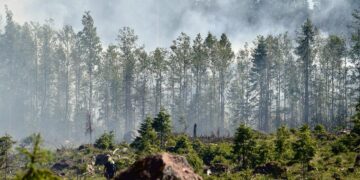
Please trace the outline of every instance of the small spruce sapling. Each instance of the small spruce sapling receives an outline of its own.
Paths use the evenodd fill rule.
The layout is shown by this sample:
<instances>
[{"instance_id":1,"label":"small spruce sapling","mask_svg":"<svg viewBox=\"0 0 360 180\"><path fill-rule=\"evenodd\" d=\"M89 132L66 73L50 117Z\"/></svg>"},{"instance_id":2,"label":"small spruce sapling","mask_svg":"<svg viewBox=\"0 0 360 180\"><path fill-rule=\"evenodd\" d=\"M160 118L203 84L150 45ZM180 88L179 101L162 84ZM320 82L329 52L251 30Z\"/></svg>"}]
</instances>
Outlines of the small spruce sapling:
<instances>
[{"instance_id":1,"label":"small spruce sapling","mask_svg":"<svg viewBox=\"0 0 360 180\"><path fill-rule=\"evenodd\" d=\"M110 133L106 133L106 132L99 137L95 142L94 146L97 148L106 150L109 149L114 149L115 145L114 140L114 135L113 131L110 131Z\"/></svg>"},{"instance_id":2,"label":"small spruce sapling","mask_svg":"<svg viewBox=\"0 0 360 180\"><path fill-rule=\"evenodd\" d=\"M155 149L154 142L157 142L156 135L156 133L153 127L153 119L149 116L147 116L140 126L140 129L138 130L139 136L132 142L131 146L139 151L143 151L150 152L153 150L151 149Z\"/></svg>"},{"instance_id":3,"label":"small spruce sapling","mask_svg":"<svg viewBox=\"0 0 360 180\"><path fill-rule=\"evenodd\" d=\"M312 138L310 129L308 125L304 125L304 126L300 128L299 136L297 141L292 144L292 148L295 154L294 155L294 160L299 161L302 165L303 176L305 179L305 177L309 163L315 155L316 152L315 147L315 143Z\"/></svg>"},{"instance_id":4,"label":"small spruce sapling","mask_svg":"<svg viewBox=\"0 0 360 180\"><path fill-rule=\"evenodd\" d=\"M256 146L256 142L254 140L254 134L250 128L245 126L246 125L241 124L238 128L236 132L234 140L233 153L237 158L237 161L241 163L241 167L244 168L248 168L252 159L253 159L254 155L254 151Z\"/></svg>"},{"instance_id":5,"label":"small spruce sapling","mask_svg":"<svg viewBox=\"0 0 360 180\"><path fill-rule=\"evenodd\" d=\"M20 173L16 176L15 180L32 180L37 179L56 180L60 180L60 178L55 175L49 170L45 168L41 168L41 164L48 162L50 158L50 154L49 151L43 150L40 147L41 142L42 144L42 140L40 134L36 134L32 137L34 137L33 141L32 150L28 150L27 148L20 148L18 149L20 153L26 157L27 161L25 168L25 172L24 173Z\"/></svg>"},{"instance_id":6,"label":"small spruce sapling","mask_svg":"<svg viewBox=\"0 0 360 180\"><path fill-rule=\"evenodd\" d=\"M276 133L276 138L274 143L275 145L275 154L277 159L281 160L288 149L289 147L288 136L289 138L290 133L286 127L284 126L280 126L282 127L279 127Z\"/></svg>"},{"instance_id":7,"label":"small spruce sapling","mask_svg":"<svg viewBox=\"0 0 360 180\"><path fill-rule=\"evenodd\" d=\"M166 141L166 139L170 136L171 132L171 120L170 116L162 106L159 113L158 113L156 118L154 118L153 125L152 125L155 130L157 133L157 135L160 140L160 148L163 149L164 149Z\"/></svg>"}]
</instances>

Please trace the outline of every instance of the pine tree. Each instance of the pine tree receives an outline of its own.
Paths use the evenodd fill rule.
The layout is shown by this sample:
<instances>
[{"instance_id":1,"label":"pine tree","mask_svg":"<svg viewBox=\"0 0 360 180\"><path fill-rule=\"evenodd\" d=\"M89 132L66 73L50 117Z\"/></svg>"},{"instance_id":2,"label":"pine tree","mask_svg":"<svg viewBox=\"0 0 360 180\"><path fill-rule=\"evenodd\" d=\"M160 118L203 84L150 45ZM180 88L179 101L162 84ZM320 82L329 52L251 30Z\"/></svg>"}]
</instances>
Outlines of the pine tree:
<instances>
[{"instance_id":1,"label":"pine tree","mask_svg":"<svg viewBox=\"0 0 360 180\"><path fill-rule=\"evenodd\" d=\"M73 75L74 80L73 84L74 88L73 91L73 95L74 103L73 101L74 108L73 119L74 125L74 129L73 133L77 134L76 135L75 137L82 137L83 133L84 125L83 120L86 119L86 115L85 117L87 111L86 106L87 105L85 92L86 84L85 74L86 74L85 59L83 57L82 48L81 35L82 37L81 32L80 32L76 34L75 39L75 44L74 51L72 55L73 62L72 60L71 65L71 72Z\"/></svg>"},{"instance_id":2,"label":"pine tree","mask_svg":"<svg viewBox=\"0 0 360 180\"><path fill-rule=\"evenodd\" d=\"M269 107L270 111L272 109L271 105L273 104L272 101L275 101L275 112L270 112L271 114L275 114L275 118L274 118L272 123L270 124L274 126L274 129L277 129L283 122L281 118L281 99L282 93L281 88L282 82L281 76L283 75L282 72L283 57L282 55L280 37L281 39L281 35L277 36L268 36L266 40L267 44L267 55L270 63L269 68L270 66L270 72L267 81L269 81L270 85L269 86L269 97L270 97L269 101L270 101Z\"/></svg>"},{"instance_id":3,"label":"pine tree","mask_svg":"<svg viewBox=\"0 0 360 180\"><path fill-rule=\"evenodd\" d=\"M135 52L135 56L136 58L138 63L136 67L136 73L135 77L136 87L135 98L134 98L137 103L137 109L139 109L140 113L140 119L145 119L145 116L148 111L149 107L147 107L147 105L149 100L150 92L149 94L150 89L149 87L151 75L151 68L150 70L151 63L150 58L146 52L143 48L138 48Z\"/></svg>"},{"instance_id":4,"label":"pine tree","mask_svg":"<svg viewBox=\"0 0 360 180\"><path fill-rule=\"evenodd\" d=\"M219 120L221 125L220 126L223 131L226 129L225 114L225 101L226 103L225 94L225 90L227 86L228 80L226 77L228 72L228 69L233 60L234 54L232 51L231 44L229 40L225 34L222 34L218 43L218 58L217 65L216 63L219 73L219 85L220 109L220 118Z\"/></svg>"},{"instance_id":5,"label":"pine tree","mask_svg":"<svg viewBox=\"0 0 360 180\"><path fill-rule=\"evenodd\" d=\"M173 40L173 45L171 46L172 54L172 58L174 59L174 63L176 63L177 70L176 71L176 83L179 87L179 91L174 103L176 104L176 113L173 113L173 118L179 120L180 118L184 118L188 119L188 115L189 115L187 110L188 104L190 98L189 94L190 90L189 83L190 80L189 76L191 64L191 57L192 51L190 43L190 38L187 34L183 33L181 33L179 37L174 41Z\"/></svg>"},{"instance_id":6,"label":"pine tree","mask_svg":"<svg viewBox=\"0 0 360 180\"><path fill-rule=\"evenodd\" d=\"M191 66L192 64L192 72L194 76L195 86L195 93L191 104L192 104L191 108L189 108L193 110L191 114L193 114L194 124L199 123L200 123L200 121L203 103L203 99L202 94L204 83L204 77L206 76L206 72L208 64L208 60L206 57L205 44L204 46L203 40L200 34L198 34L193 42L192 51Z\"/></svg>"},{"instance_id":7,"label":"pine tree","mask_svg":"<svg viewBox=\"0 0 360 180\"><path fill-rule=\"evenodd\" d=\"M119 95L121 92L121 75L119 53L117 47L114 45L110 45L107 49L102 60L100 71L101 75L101 85L99 91L101 91L101 97L102 105L100 112L100 116L99 118L105 121L105 128L109 131L115 131L119 128L117 126L119 122L120 114L120 103L121 103Z\"/></svg>"},{"instance_id":8,"label":"pine tree","mask_svg":"<svg viewBox=\"0 0 360 180\"><path fill-rule=\"evenodd\" d=\"M40 27L39 32L40 42L41 44L39 52L40 53L39 62L39 77L40 95L40 118L39 129L47 127L54 127L54 121L47 121L55 113L54 111L56 108L57 103L55 98L56 94L55 88L53 88L55 84L56 79L55 64L55 40L56 38L54 29L52 27L53 22L50 18L44 25Z\"/></svg>"},{"instance_id":9,"label":"pine tree","mask_svg":"<svg viewBox=\"0 0 360 180\"><path fill-rule=\"evenodd\" d=\"M155 82L154 95L155 101L154 112L157 113L160 109L160 108L163 104L164 99L163 97L164 93L163 84L165 80L164 75L167 72L168 68L168 62L166 61L166 57L167 51L164 49L160 48L156 48L154 52L152 53L151 64L151 68L154 74Z\"/></svg>"},{"instance_id":10,"label":"pine tree","mask_svg":"<svg viewBox=\"0 0 360 180\"><path fill-rule=\"evenodd\" d=\"M72 123L70 118L72 113L71 94L72 77L71 70L71 63L73 62L75 45L76 41L76 35L74 31L71 26L64 26L62 30L58 34L58 38L60 42L57 48L57 58L59 58L59 62L58 87L59 100L64 100L61 102L59 102L60 107L58 112L56 115L62 114L61 122L66 124L67 130L67 138L70 138L71 136Z\"/></svg>"},{"instance_id":11,"label":"pine tree","mask_svg":"<svg viewBox=\"0 0 360 180\"><path fill-rule=\"evenodd\" d=\"M93 121L94 111L93 113L94 106L93 102L94 84L95 79L94 74L100 62L100 55L102 48L99 37L97 35L96 28L94 25L94 21L88 10L83 16L82 21L83 29L80 33L80 38L82 57L84 60L86 65L87 73L88 85L87 83L88 91L87 98L88 102L87 107L88 108L87 115L87 120L88 126L87 128L90 135L90 141L92 141L92 132L93 124L92 126Z\"/></svg>"},{"instance_id":12,"label":"pine tree","mask_svg":"<svg viewBox=\"0 0 360 180\"><path fill-rule=\"evenodd\" d=\"M352 14L353 18L353 22L351 28L352 28L351 41L351 45L350 56L351 54L353 64L355 64L355 66L357 73L356 78L355 78L358 85L357 90L358 93L360 88L360 84L358 80L360 79L360 9L355 9L353 13ZM360 96L360 94L359 93L357 94L359 98Z\"/></svg>"},{"instance_id":13,"label":"pine tree","mask_svg":"<svg viewBox=\"0 0 360 180\"><path fill-rule=\"evenodd\" d=\"M314 42L314 38L316 29L314 28L312 23L310 19L307 19L305 23L304 23L302 27L301 32L298 36L297 41L298 45L296 48L296 53L299 57L299 59L301 63L301 67L303 75L304 93L303 97L304 101L303 120L304 123L308 124L310 123L309 118L309 108L310 104L309 100L310 96L309 86L311 74L311 67L313 63L313 54L312 50Z\"/></svg>"},{"instance_id":14,"label":"pine tree","mask_svg":"<svg viewBox=\"0 0 360 180\"><path fill-rule=\"evenodd\" d=\"M251 90L250 77L251 65L252 63L250 57L250 52L246 43L244 49L240 50L240 51L236 58L237 62L237 66L234 74L234 78L229 89L229 93L227 98L229 99L228 103L229 107L230 117L230 122L233 123L234 131L239 124L243 124L248 125L251 123L252 107L253 105L250 100L251 98Z\"/></svg>"},{"instance_id":15,"label":"pine tree","mask_svg":"<svg viewBox=\"0 0 360 180\"><path fill-rule=\"evenodd\" d=\"M283 104L284 112L284 120L288 125L289 127L294 128L296 127L300 119L298 111L298 107L300 96L300 77L299 79L300 70L292 53L293 48L291 39L286 35L284 35L281 41L282 52L284 56L284 61L283 84L284 100Z\"/></svg>"},{"instance_id":16,"label":"pine tree","mask_svg":"<svg viewBox=\"0 0 360 180\"><path fill-rule=\"evenodd\" d=\"M327 74L325 75L328 80L328 85L327 89L329 96L327 99L328 101L328 114L330 122L328 122L329 125L340 126L345 124L344 122L340 122L340 118L341 120L345 119L344 114L344 107L345 109L344 101L340 101L340 99L346 99L341 97L342 94L339 94L341 90L342 86L343 86L342 81L343 77L341 76L343 71L343 59L345 55L345 41L340 38L331 34L328 38L324 48L323 53L325 57L326 64L328 65L327 70Z\"/></svg>"},{"instance_id":17,"label":"pine tree","mask_svg":"<svg viewBox=\"0 0 360 180\"><path fill-rule=\"evenodd\" d=\"M19 29L18 25L14 22L13 17L13 13L5 5L6 20L6 24L4 28L4 32L1 37L1 48L2 59L0 63L1 67L0 66L1 74L1 79L3 79L3 86L1 90L3 95L3 101L4 107L1 107L2 114L4 117L4 121L6 121L6 128L5 126L6 131L11 133L14 129L15 125L14 125L19 119L15 116L20 113L15 113L14 110L17 101L15 100L18 88L17 88L19 76L16 72L17 66L22 63L18 62L16 57L18 53L17 48Z\"/></svg>"},{"instance_id":18,"label":"pine tree","mask_svg":"<svg viewBox=\"0 0 360 180\"><path fill-rule=\"evenodd\" d=\"M217 50L216 52L217 42L218 42L215 36L210 33L209 32L206 38L205 37L204 45L205 43L206 56L208 60L209 63L210 75L211 76L209 81L208 92L207 96L209 97L208 102L208 121L210 121L207 125L208 131L209 133L214 131L214 128L216 128L220 125L218 125L217 117L219 117L219 99L217 91L218 75L217 66L216 61L217 63Z\"/></svg>"},{"instance_id":19,"label":"pine tree","mask_svg":"<svg viewBox=\"0 0 360 180\"><path fill-rule=\"evenodd\" d=\"M131 130L135 128L134 105L133 99L134 97L134 91L133 93L134 84L136 61L135 52L137 48L136 42L138 38L138 36L134 34L134 30L128 27L123 27L125 28L120 29L117 39L121 54L122 66L123 73L122 71L123 78L122 81L122 95L124 107L125 130Z\"/></svg>"},{"instance_id":20,"label":"pine tree","mask_svg":"<svg viewBox=\"0 0 360 180\"><path fill-rule=\"evenodd\" d=\"M252 69L253 74L252 79L253 83L255 87L259 92L258 101L258 116L259 120L258 125L259 125L259 129L264 131L268 131L270 127L270 119L269 114L270 116L269 106L270 102L269 95L270 91L269 90L270 70L271 66L269 60L267 56L267 47L265 39L262 35L258 39L258 44L252 55L253 68Z\"/></svg>"}]
</instances>

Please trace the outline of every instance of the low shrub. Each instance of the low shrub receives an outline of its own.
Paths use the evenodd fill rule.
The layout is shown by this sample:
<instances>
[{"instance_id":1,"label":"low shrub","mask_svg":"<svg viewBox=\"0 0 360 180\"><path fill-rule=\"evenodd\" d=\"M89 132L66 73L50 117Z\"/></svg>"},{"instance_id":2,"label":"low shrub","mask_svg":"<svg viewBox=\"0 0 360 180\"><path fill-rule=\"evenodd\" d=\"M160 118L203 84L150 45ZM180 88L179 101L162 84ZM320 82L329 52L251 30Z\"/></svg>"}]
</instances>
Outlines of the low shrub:
<instances>
[{"instance_id":1,"label":"low shrub","mask_svg":"<svg viewBox=\"0 0 360 180\"><path fill-rule=\"evenodd\" d=\"M341 141L337 141L331 145L331 151L335 154L337 155L338 154L345 152L347 152L347 148Z\"/></svg>"},{"instance_id":2,"label":"low shrub","mask_svg":"<svg viewBox=\"0 0 360 180\"><path fill-rule=\"evenodd\" d=\"M106 150L107 149L114 149L115 146L114 141L114 133L111 131L110 133L106 133L106 132L99 137L95 142L94 146L97 148Z\"/></svg>"}]
</instances>

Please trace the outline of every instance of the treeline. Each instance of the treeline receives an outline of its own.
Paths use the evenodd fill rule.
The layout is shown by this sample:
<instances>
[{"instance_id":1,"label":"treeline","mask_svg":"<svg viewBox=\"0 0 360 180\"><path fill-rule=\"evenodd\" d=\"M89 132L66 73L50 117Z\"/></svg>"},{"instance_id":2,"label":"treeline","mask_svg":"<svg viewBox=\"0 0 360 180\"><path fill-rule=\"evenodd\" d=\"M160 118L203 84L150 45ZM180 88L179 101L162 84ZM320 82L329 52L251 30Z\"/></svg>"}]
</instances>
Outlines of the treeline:
<instances>
[{"instance_id":1,"label":"treeline","mask_svg":"<svg viewBox=\"0 0 360 180\"><path fill-rule=\"evenodd\" d=\"M348 118L352 114L359 95L360 53L360 11L354 11L351 31L354 32L349 40L339 36L321 34L309 19L300 28L295 39L286 34L259 36L252 45L246 44L239 52L234 52L231 43L226 34L217 37L209 32L205 37L198 34L193 40L186 34L182 32L169 48L157 48L149 53L137 43L138 37L131 28L125 27L120 29L114 45L103 46L97 33L95 24L89 12L85 12L82 19L83 29L76 33L71 26L65 26L60 30L54 30L51 20L42 25L34 22L21 25L14 22L12 12L6 8L6 23L0 37L0 97L1 131L24 136L34 131L41 132L51 139L64 139L79 140L84 137L84 132L100 134L104 131L114 131L117 137L121 137L127 132L133 130L149 115L156 115L162 106L168 109L173 119L173 127L176 132L191 132L194 124L198 126L197 135L209 135L213 134L223 136L232 135L237 124L244 123L266 132L272 131L283 125L294 127L306 123L312 126L321 123L329 129L347 126Z\"/></svg>"},{"instance_id":2,"label":"treeline","mask_svg":"<svg viewBox=\"0 0 360 180\"><path fill-rule=\"evenodd\" d=\"M40 134L33 134L18 142L13 141L11 135L0 136L0 175L6 179L53 179L82 177L83 178L95 178L108 177L116 171L120 174L126 169L135 169L132 167L139 167L136 172L144 167L135 162L151 155L165 152L183 156L198 174L207 179L312 179L320 177L326 179L358 179L360 171L360 156L358 152L358 147L360 139L360 101L356 107L356 111L351 118L353 126L349 129L330 133L321 125L316 125L312 130L306 123L298 128L288 128L284 126L280 126L275 133L262 133L242 124L238 126L233 137L227 138L191 137L185 134L173 134L171 124L171 117L165 109L161 108L159 113L155 117L147 116L138 129L139 136L130 144L124 143L116 144L113 132L106 132L96 139L94 143L81 145L76 148L67 148L63 147L53 152L41 148L43 142ZM154 171L159 169L151 167L155 170L150 170L145 178L150 176L157 175ZM108 163L112 164L112 170L108 172ZM13 151L15 146L17 151Z\"/></svg>"}]
</instances>

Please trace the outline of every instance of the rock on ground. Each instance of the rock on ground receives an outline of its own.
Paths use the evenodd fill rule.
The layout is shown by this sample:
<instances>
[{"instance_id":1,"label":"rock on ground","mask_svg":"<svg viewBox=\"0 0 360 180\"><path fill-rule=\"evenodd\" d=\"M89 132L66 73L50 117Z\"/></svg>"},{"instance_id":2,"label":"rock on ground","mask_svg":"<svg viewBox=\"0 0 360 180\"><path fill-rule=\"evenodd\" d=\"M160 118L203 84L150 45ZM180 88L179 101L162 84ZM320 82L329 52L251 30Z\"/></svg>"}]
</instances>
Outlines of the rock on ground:
<instances>
[{"instance_id":1,"label":"rock on ground","mask_svg":"<svg viewBox=\"0 0 360 180\"><path fill-rule=\"evenodd\" d=\"M169 180L203 180L200 176L195 173L187 161L185 157L177 155L172 155L168 153L161 153L163 154L152 155L145 158L137 161L130 167L126 170L121 172L115 179L118 180L129 180L127 179L136 180L164 179Z\"/></svg>"}]
</instances>

